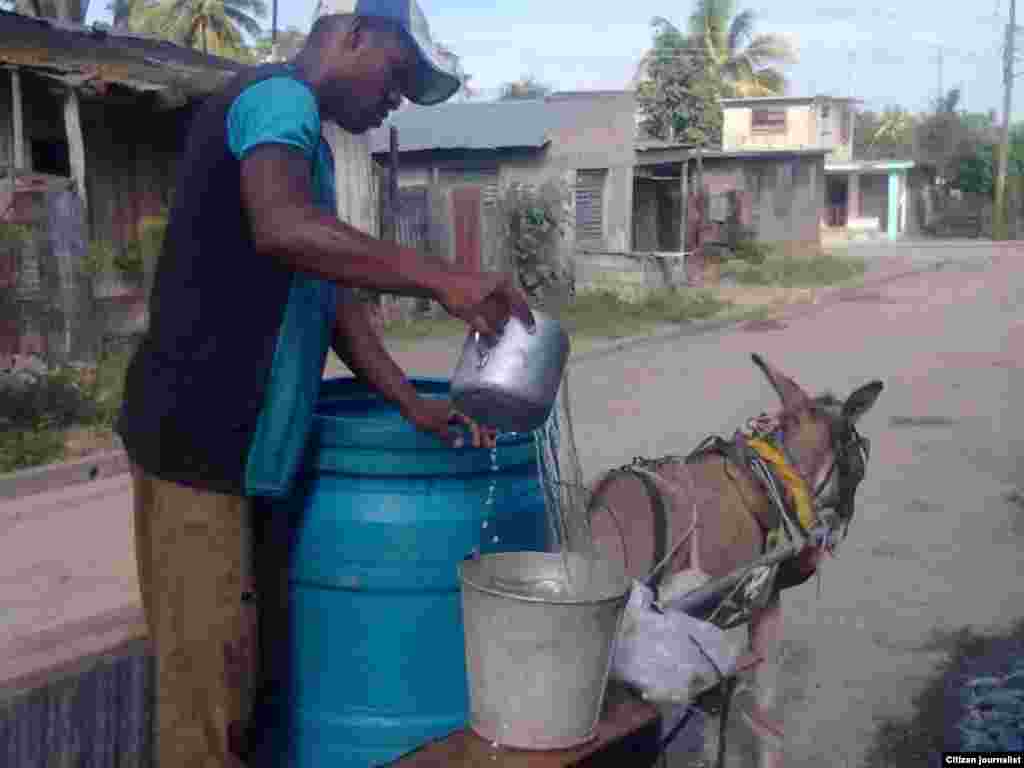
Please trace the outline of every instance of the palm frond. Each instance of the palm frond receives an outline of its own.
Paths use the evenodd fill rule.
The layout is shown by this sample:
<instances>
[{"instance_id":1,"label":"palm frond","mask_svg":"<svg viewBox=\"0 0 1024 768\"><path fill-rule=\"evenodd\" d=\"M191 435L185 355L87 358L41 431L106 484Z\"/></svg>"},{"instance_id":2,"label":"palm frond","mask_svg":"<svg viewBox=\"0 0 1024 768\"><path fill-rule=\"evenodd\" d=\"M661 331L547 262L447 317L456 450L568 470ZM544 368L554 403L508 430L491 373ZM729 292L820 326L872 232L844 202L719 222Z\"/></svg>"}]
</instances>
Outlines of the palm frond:
<instances>
[{"instance_id":1,"label":"palm frond","mask_svg":"<svg viewBox=\"0 0 1024 768\"><path fill-rule=\"evenodd\" d=\"M760 92L754 95L768 96L775 95L781 95L785 93L787 85L787 80L782 73L772 68L764 68L759 70L754 74L753 81L755 85Z\"/></svg>"},{"instance_id":2,"label":"palm frond","mask_svg":"<svg viewBox=\"0 0 1024 768\"><path fill-rule=\"evenodd\" d=\"M755 35L743 51L757 67L772 63L789 64L795 62L797 57L795 48L787 38L777 35L769 34Z\"/></svg>"},{"instance_id":3,"label":"palm frond","mask_svg":"<svg viewBox=\"0 0 1024 768\"><path fill-rule=\"evenodd\" d=\"M223 2L225 13L230 10L241 11L254 18L266 18L268 11L268 7L265 0L225 0Z\"/></svg>"},{"instance_id":4,"label":"palm frond","mask_svg":"<svg viewBox=\"0 0 1024 768\"><path fill-rule=\"evenodd\" d=\"M234 23L233 31L237 33L239 28L243 30L254 38L258 37L262 31L260 24L254 19L244 12L225 5L223 12L225 17ZM238 35L240 42L242 37Z\"/></svg>"},{"instance_id":5,"label":"palm frond","mask_svg":"<svg viewBox=\"0 0 1024 768\"><path fill-rule=\"evenodd\" d=\"M753 37L753 33L755 17L754 11L744 10L734 17L729 27L727 43L727 48L730 54L733 55L740 50L745 42Z\"/></svg>"},{"instance_id":6,"label":"palm frond","mask_svg":"<svg viewBox=\"0 0 1024 768\"><path fill-rule=\"evenodd\" d=\"M232 15L239 12L224 7L222 12L211 15L208 19L209 30L216 41L218 50L236 50L245 43L237 22L233 23Z\"/></svg>"}]
</instances>

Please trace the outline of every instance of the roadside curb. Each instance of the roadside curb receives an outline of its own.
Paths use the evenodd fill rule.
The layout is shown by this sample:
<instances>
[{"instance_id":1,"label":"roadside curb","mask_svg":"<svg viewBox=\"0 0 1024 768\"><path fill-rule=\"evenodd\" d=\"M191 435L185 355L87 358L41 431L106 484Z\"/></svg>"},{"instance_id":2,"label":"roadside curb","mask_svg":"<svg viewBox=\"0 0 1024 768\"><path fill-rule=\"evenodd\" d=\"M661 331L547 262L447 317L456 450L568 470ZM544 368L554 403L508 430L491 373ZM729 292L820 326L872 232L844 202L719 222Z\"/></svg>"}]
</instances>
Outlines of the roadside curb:
<instances>
[{"instance_id":1,"label":"roadside curb","mask_svg":"<svg viewBox=\"0 0 1024 768\"><path fill-rule=\"evenodd\" d=\"M0 476L0 499L12 499L60 489L65 487L116 476L130 471L130 464L126 453L122 450L113 450L95 454L76 461L26 469Z\"/></svg>"},{"instance_id":2,"label":"roadside curb","mask_svg":"<svg viewBox=\"0 0 1024 768\"><path fill-rule=\"evenodd\" d=\"M18 498L61 489L126 473L130 470L130 463L124 449L95 454L77 461L22 470L0 476L0 500ZM569 366L607 357L625 350L691 337L701 336L740 326L749 321L742 318L732 318L694 322L635 336L627 337L593 347L582 353L570 355ZM945 263L941 261L896 272L882 274L856 283L825 288L812 304L798 304L786 306L772 316L780 320L794 319L811 315L841 301L843 292L862 290L938 269Z\"/></svg>"}]
</instances>

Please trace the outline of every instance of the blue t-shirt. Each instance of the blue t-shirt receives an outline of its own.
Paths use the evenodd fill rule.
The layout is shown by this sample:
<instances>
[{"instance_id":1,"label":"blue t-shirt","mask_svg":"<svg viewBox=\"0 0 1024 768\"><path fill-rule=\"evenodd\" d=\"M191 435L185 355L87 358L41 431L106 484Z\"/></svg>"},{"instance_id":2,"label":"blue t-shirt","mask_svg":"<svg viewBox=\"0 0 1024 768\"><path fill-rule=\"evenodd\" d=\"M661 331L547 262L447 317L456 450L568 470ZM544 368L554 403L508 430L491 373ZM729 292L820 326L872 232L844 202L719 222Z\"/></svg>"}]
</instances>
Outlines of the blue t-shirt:
<instances>
[{"instance_id":1,"label":"blue t-shirt","mask_svg":"<svg viewBox=\"0 0 1024 768\"><path fill-rule=\"evenodd\" d=\"M329 145L322 138L320 116L315 98L309 87L295 79L287 77L272 77L249 86L235 100L228 113L228 138L231 151L240 160L251 150L260 145L270 143L287 145L299 149L313 164L313 195L316 203L332 211L337 210L333 161Z\"/></svg>"},{"instance_id":2,"label":"blue t-shirt","mask_svg":"<svg viewBox=\"0 0 1024 768\"><path fill-rule=\"evenodd\" d=\"M278 496L297 468L311 423L313 406L317 398L336 311L337 290L333 284L308 275L296 274L280 331L268 388L249 454L245 480L247 493L254 495ZM336 210L335 170L331 148L322 137L320 116L314 95L308 86L291 77L272 77L249 86L236 98L228 113L228 143L233 154L240 160L252 149L268 143L287 145L296 148L312 163L313 202L334 214Z\"/></svg>"}]
</instances>

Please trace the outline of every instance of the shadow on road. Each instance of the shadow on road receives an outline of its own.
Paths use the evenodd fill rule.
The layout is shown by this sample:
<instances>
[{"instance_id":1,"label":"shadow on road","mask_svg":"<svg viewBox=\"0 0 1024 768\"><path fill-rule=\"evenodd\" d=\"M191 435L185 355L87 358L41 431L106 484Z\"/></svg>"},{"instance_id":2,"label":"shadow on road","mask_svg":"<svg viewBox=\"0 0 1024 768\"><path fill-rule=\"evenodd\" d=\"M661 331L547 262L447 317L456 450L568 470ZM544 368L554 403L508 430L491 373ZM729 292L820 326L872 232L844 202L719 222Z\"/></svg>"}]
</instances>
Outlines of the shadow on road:
<instances>
[{"instance_id":1,"label":"shadow on road","mask_svg":"<svg viewBox=\"0 0 1024 768\"><path fill-rule=\"evenodd\" d=\"M1024 619L1004 634L981 635L970 628L933 634L930 650L945 651L949 657L914 700L914 714L908 718L881 721L863 763L863 768L888 768L892 766L937 766L941 764L941 752L957 750L1019 750L1024 736Z\"/></svg>"}]
</instances>

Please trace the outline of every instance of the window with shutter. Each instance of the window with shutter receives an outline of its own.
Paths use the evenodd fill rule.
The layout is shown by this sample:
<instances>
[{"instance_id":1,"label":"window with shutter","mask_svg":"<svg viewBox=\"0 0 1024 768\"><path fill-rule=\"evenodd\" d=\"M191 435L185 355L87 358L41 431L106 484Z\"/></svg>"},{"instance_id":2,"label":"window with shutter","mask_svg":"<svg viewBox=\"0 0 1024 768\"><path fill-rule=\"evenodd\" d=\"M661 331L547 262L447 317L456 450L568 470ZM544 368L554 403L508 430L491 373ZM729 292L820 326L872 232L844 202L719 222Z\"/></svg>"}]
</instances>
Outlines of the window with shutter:
<instances>
[{"instance_id":1,"label":"window with shutter","mask_svg":"<svg viewBox=\"0 0 1024 768\"><path fill-rule=\"evenodd\" d=\"M752 118L751 127L754 132L767 133L785 133L787 120L786 109L754 109L752 112Z\"/></svg>"},{"instance_id":2,"label":"window with shutter","mask_svg":"<svg viewBox=\"0 0 1024 768\"><path fill-rule=\"evenodd\" d=\"M582 170L577 172L576 188L575 192L576 222L576 241L581 242L599 243L603 238L603 194L607 174L607 170Z\"/></svg>"}]
</instances>

